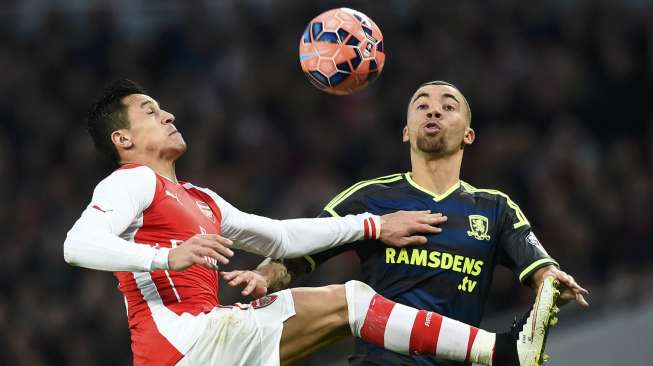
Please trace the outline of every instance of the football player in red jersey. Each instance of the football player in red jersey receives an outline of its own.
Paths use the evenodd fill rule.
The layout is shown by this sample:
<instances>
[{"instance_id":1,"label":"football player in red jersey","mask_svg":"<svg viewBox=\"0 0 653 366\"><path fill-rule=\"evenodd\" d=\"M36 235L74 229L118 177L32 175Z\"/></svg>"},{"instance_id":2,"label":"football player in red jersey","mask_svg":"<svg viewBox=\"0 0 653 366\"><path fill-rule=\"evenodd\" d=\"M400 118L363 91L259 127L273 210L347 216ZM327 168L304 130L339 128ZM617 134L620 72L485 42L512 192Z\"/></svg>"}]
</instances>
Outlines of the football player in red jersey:
<instances>
[{"instance_id":1,"label":"football player in red jersey","mask_svg":"<svg viewBox=\"0 0 653 366\"><path fill-rule=\"evenodd\" d=\"M274 258L292 258L328 249L346 243L372 238L397 247L425 243L424 234L436 234L445 217L425 211L401 212L380 216L367 213L331 218L276 220L242 212L211 190L177 180L174 162L186 151L186 143L175 125L174 116L164 110L134 82L123 79L110 84L89 114L88 128L97 148L120 166L96 186L90 203L69 232L64 244L64 259L71 265L114 272L126 303L135 365L276 365L293 361L323 345L335 336L351 334L396 352L430 354L449 359L491 365L495 358L511 365L538 365L557 292L553 281L545 282L540 290L532 316L525 318L522 338L515 333L496 335L437 314L397 304L378 295L369 286L357 281L319 288L298 288L281 291L247 305L223 306L218 303L217 263L227 263L235 248Z\"/></svg>"}]
</instances>

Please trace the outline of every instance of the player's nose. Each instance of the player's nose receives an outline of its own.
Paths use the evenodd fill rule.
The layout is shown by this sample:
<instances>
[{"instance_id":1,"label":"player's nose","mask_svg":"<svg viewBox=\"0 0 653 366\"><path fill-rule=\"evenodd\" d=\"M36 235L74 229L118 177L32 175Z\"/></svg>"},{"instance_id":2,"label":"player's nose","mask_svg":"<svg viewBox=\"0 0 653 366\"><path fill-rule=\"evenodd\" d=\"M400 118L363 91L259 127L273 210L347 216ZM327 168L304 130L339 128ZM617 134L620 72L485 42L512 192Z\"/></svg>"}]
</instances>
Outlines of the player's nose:
<instances>
[{"instance_id":1,"label":"player's nose","mask_svg":"<svg viewBox=\"0 0 653 366\"><path fill-rule=\"evenodd\" d=\"M430 119L431 118L441 119L442 117L442 113L438 110L432 110L427 113L427 117Z\"/></svg>"},{"instance_id":2,"label":"player's nose","mask_svg":"<svg viewBox=\"0 0 653 366\"><path fill-rule=\"evenodd\" d=\"M169 124L174 123L175 119L175 117L172 113L166 112L164 112L163 119L163 124Z\"/></svg>"}]
</instances>

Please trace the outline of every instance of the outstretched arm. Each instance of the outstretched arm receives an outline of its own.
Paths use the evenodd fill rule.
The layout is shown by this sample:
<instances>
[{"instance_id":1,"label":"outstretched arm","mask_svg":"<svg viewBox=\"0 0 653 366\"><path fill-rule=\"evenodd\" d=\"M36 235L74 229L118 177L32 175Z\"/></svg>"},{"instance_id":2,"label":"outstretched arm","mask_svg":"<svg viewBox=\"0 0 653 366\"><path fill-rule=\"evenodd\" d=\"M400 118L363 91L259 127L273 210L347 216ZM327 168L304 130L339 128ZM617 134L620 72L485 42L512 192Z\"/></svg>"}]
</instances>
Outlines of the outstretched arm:
<instances>
[{"instance_id":1,"label":"outstretched arm","mask_svg":"<svg viewBox=\"0 0 653 366\"><path fill-rule=\"evenodd\" d=\"M311 257L306 256L298 258L273 259L268 258L258 265L256 269L252 270L240 270L220 273L229 286L242 288L241 294L244 296L251 295L256 298L264 295L268 292L275 292L289 287L292 282L297 278L312 271L317 263L315 262L316 256ZM388 229L390 233L401 233L402 225L412 225L411 220L403 221L403 214L390 215L390 220L386 221L386 225L391 225ZM438 225L444 223L448 218L439 213L432 216L435 218L430 225ZM320 254L328 253L327 258L341 251L333 251L323 252ZM391 241L396 240L390 235L386 240ZM434 232L441 232L441 229L436 227ZM404 227L403 230L409 230ZM394 225L398 227L391 227Z\"/></svg>"},{"instance_id":2,"label":"outstretched arm","mask_svg":"<svg viewBox=\"0 0 653 366\"><path fill-rule=\"evenodd\" d=\"M291 219L287 220L276 220L242 212L208 189L196 188L211 197L220 209L222 218L221 223L222 235L234 240L234 248L277 259L282 258L294 258L326 250L344 244L369 239L378 239L389 245L400 247L427 243L424 234L437 234L442 230L434 226L447 219L440 214L432 214L428 211L401 211L381 216L365 213L340 217Z\"/></svg>"}]
</instances>

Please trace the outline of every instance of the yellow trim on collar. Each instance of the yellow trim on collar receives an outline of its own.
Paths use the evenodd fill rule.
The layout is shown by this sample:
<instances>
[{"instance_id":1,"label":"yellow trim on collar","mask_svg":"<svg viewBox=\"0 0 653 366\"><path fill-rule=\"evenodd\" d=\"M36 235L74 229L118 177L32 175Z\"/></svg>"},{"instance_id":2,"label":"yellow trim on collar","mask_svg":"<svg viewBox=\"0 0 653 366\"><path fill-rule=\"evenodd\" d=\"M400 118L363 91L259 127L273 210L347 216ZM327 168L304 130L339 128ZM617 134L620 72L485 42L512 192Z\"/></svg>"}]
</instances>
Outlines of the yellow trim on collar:
<instances>
[{"instance_id":1,"label":"yellow trim on collar","mask_svg":"<svg viewBox=\"0 0 653 366\"><path fill-rule=\"evenodd\" d=\"M421 191L432 196L435 202L439 202L441 201L450 195L455 191L462 185L460 180L451 187L441 194L437 194L427 189L422 187L412 180L410 171L404 175L409 184Z\"/></svg>"}]
</instances>

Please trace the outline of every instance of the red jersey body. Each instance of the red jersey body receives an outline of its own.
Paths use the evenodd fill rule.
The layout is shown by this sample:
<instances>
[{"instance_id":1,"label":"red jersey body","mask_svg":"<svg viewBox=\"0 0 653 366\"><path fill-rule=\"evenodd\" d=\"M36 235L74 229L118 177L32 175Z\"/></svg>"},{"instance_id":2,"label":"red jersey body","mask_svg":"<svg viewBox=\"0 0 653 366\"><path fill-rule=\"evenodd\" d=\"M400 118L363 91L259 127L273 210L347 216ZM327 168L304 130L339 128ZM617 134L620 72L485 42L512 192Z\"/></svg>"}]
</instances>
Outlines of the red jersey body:
<instances>
[{"instance_id":1,"label":"red jersey body","mask_svg":"<svg viewBox=\"0 0 653 366\"><path fill-rule=\"evenodd\" d=\"M174 364L181 359L203 328L200 320L187 322L189 317L209 312L218 305L218 272L196 265L183 272L168 271L140 272L116 272L120 290L125 297L135 365L167 365ZM144 245L172 248L196 234L220 234L221 211L209 196L190 185L177 184L161 176L155 174L148 168L136 165L125 165L121 169L148 170L143 174L131 174L133 179L147 179L154 188L154 193L151 202L121 236L123 239Z\"/></svg>"}]
</instances>

